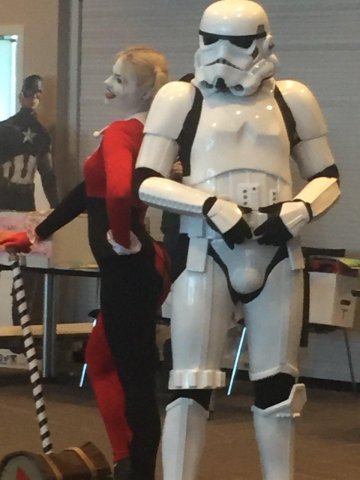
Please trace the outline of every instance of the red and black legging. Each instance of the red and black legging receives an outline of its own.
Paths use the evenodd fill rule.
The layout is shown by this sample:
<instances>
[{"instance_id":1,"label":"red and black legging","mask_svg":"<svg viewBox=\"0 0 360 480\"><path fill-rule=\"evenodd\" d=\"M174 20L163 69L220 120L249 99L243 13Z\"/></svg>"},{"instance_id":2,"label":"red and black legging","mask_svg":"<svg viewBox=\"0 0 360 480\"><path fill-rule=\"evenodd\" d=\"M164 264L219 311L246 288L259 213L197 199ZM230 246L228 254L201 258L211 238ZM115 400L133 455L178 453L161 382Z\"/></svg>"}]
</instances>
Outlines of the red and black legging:
<instances>
[{"instance_id":1,"label":"red and black legging","mask_svg":"<svg viewBox=\"0 0 360 480\"><path fill-rule=\"evenodd\" d=\"M157 451L160 439L160 421L156 397L156 372L158 365L158 353L156 345L156 314L160 299L169 285L164 275L164 260L157 244L147 242L139 254L113 257L100 263L101 279L101 314L88 342L86 356L89 375L113 450L114 462L130 456L132 469L132 478L139 480L153 480L154 476Z\"/></svg>"}]
</instances>

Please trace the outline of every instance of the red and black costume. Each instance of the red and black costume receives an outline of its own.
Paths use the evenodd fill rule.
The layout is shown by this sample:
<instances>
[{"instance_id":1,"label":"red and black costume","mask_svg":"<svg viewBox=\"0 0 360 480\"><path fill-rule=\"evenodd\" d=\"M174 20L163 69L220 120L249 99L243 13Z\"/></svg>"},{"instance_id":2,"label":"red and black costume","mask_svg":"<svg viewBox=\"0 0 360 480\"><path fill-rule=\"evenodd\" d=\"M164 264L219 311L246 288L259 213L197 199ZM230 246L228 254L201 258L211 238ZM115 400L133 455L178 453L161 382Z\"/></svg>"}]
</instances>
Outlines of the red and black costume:
<instances>
[{"instance_id":1,"label":"red and black costume","mask_svg":"<svg viewBox=\"0 0 360 480\"><path fill-rule=\"evenodd\" d=\"M36 232L40 238L45 238L83 211L87 210L89 221L89 241L101 273L101 314L88 342L86 358L89 374L113 449L115 463L130 455L132 480L153 480L156 457L160 436L160 423L156 397L155 379L158 362L155 334L157 308L164 292L166 261L163 252L145 230L144 221L146 206L132 195L132 176L143 133L143 123L136 119L112 122L104 131L100 146L86 161L84 169L85 181L76 187L45 221L37 227ZM140 241L142 246L140 253L126 255L117 255L107 240L107 233L110 229L116 242L128 249L131 230Z\"/></svg>"}]
</instances>

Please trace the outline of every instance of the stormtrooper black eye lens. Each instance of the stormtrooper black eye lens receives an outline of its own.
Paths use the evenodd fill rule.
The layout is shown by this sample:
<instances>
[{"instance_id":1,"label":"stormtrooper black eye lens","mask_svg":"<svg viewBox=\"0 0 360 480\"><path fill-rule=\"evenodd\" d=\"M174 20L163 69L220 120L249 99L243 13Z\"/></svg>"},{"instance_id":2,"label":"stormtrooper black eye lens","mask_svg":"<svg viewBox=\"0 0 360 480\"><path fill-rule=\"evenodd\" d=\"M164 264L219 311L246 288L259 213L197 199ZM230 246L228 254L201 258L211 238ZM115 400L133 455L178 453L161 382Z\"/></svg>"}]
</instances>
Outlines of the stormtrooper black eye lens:
<instances>
[{"instance_id":1,"label":"stormtrooper black eye lens","mask_svg":"<svg viewBox=\"0 0 360 480\"><path fill-rule=\"evenodd\" d=\"M206 33L204 33L202 34L204 45L209 45L215 43L219 40L219 37L215 35Z\"/></svg>"},{"instance_id":2,"label":"stormtrooper black eye lens","mask_svg":"<svg viewBox=\"0 0 360 480\"><path fill-rule=\"evenodd\" d=\"M245 49L249 48L252 44L256 37L252 35L250 36L245 36L233 37L229 37L229 40L232 44Z\"/></svg>"},{"instance_id":3,"label":"stormtrooper black eye lens","mask_svg":"<svg viewBox=\"0 0 360 480\"><path fill-rule=\"evenodd\" d=\"M236 46L244 49L248 49L257 38L261 38L267 35L264 31L253 35L239 36L225 35L210 33L200 30L199 32L202 37L204 45L210 45L215 43L220 40L228 41L232 44Z\"/></svg>"}]
</instances>

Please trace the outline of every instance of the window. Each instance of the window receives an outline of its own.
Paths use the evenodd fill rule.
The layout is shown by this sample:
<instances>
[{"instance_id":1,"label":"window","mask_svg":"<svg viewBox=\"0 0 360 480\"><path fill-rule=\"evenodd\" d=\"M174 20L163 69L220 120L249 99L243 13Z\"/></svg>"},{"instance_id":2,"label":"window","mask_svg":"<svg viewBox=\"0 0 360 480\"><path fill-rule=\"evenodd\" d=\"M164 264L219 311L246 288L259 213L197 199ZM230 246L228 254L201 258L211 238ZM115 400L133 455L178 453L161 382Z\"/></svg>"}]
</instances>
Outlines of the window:
<instances>
[{"instance_id":1,"label":"window","mask_svg":"<svg viewBox=\"0 0 360 480\"><path fill-rule=\"evenodd\" d=\"M12 25L6 26L0 25L0 120L3 120L16 112L18 106L17 101L17 95L21 87L22 77L22 49L23 27L19 25Z\"/></svg>"},{"instance_id":2,"label":"window","mask_svg":"<svg viewBox=\"0 0 360 480\"><path fill-rule=\"evenodd\" d=\"M16 107L16 60L18 41L18 35L1 35L0 38L0 121L15 113Z\"/></svg>"}]
</instances>

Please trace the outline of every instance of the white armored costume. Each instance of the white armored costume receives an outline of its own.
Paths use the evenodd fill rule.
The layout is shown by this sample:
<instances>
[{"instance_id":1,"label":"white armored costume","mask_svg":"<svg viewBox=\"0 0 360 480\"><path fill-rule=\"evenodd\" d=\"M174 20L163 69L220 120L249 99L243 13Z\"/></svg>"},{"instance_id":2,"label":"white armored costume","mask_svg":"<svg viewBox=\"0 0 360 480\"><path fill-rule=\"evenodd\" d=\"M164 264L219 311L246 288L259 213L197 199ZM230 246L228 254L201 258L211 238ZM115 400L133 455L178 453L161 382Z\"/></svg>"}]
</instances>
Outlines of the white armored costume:
<instances>
[{"instance_id":1,"label":"white armored costume","mask_svg":"<svg viewBox=\"0 0 360 480\"><path fill-rule=\"evenodd\" d=\"M235 302L242 302L248 333L250 376L255 385L254 422L265 480L292 480L293 418L299 415L306 398L304 385L294 383L298 373L297 357L302 321L303 261L297 237L303 226L329 208L339 196L338 173L328 144L326 125L316 100L307 87L296 81L275 81L273 77L277 61L272 51L273 47L267 15L259 4L248 0L221 0L210 5L205 11L200 24L200 46L195 56L195 77L192 83L172 82L162 88L155 99L145 126L145 135L137 162L140 198L150 204L181 214L181 232L189 237L186 266L173 286L171 328L173 352L173 369L170 375L170 388L175 390L176 399L168 405L163 437L164 480L192 480L196 477L206 423L209 396L199 394L224 386L224 373L219 370L224 341ZM192 142L188 147L188 159L180 158L184 163L183 184L167 179L173 163L179 154L179 140L200 96L200 102ZM291 156L308 183L297 195L293 194L290 167ZM293 131L283 116L290 116Z\"/></svg>"}]
</instances>

